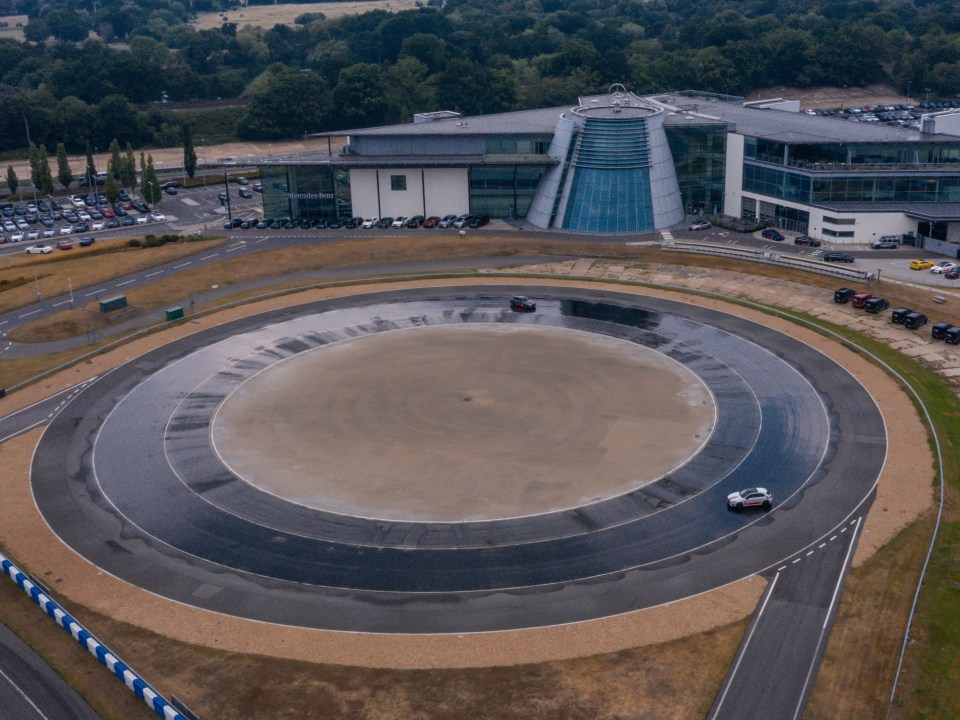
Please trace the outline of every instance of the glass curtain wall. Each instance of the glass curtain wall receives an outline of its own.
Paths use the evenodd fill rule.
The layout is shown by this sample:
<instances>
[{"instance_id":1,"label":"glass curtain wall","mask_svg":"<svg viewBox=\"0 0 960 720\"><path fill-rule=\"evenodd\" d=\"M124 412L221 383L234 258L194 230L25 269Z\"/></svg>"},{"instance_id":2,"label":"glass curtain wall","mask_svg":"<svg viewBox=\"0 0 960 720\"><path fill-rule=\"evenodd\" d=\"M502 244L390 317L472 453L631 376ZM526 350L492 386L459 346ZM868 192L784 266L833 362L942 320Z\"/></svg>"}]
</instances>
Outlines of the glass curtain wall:
<instances>
[{"instance_id":1,"label":"glass curtain wall","mask_svg":"<svg viewBox=\"0 0 960 720\"><path fill-rule=\"evenodd\" d=\"M509 166L489 166L471 167L469 171L470 203L470 212L474 215L489 215L496 218L512 219L525 217L535 194L541 178L546 166L511 165Z\"/></svg>"},{"instance_id":2,"label":"glass curtain wall","mask_svg":"<svg viewBox=\"0 0 960 720\"><path fill-rule=\"evenodd\" d=\"M727 125L702 125L698 126L666 126L665 131L675 167L683 204L687 213L696 212L718 213L723 211L726 155Z\"/></svg>"},{"instance_id":3,"label":"glass curtain wall","mask_svg":"<svg viewBox=\"0 0 960 720\"><path fill-rule=\"evenodd\" d=\"M261 166L261 181L263 188L264 216L270 218L289 218L294 219L345 218L351 215L351 204L349 174L345 168L327 165L311 166Z\"/></svg>"}]
</instances>

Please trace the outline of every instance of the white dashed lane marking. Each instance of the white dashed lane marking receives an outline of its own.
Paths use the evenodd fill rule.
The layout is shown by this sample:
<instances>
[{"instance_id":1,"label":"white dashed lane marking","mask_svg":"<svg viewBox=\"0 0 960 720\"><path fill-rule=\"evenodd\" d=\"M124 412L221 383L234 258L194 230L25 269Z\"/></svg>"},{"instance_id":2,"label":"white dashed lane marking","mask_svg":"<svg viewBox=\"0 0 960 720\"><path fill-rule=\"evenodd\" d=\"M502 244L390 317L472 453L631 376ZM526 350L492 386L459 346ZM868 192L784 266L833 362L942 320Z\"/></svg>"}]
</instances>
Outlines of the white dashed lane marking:
<instances>
[{"instance_id":1,"label":"white dashed lane marking","mask_svg":"<svg viewBox=\"0 0 960 720\"><path fill-rule=\"evenodd\" d=\"M118 287L122 286L136 282L137 281L132 279L130 280L124 281L116 284Z\"/></svg>"},{"instance_id":2,"label":"white dashed lane marking","mask_svg":"<svg viewBox=\"0 0 960 720\"><path fill-rule=\"evenodd\" d=\"M159 275L163 273L162 269L161 271L157 271L152 273L147 274L143 277L147 278Z\"/></svg>"},{"instance_id":3,"label":"white dashed lane marking","mask_svg":"<svg viewBox=\"0 0 960 720\"><path fill-rule=\"evenodd\" d=\"M800 556L796 557L789 562L789 565L793 565L799 563L803 558L812 556L817 550L821 550L824 548L830 543L836 540L839 536L839 534L834 534L827 540L819 544L816 549L808 550L802 557ZM852 520L848 525L841 528L840 533L841 534L847 531L848 527L855 525L858 520ZM788 568L788 563L777 568L777 572L781 572Z\"/></svg>"}]
</instances>

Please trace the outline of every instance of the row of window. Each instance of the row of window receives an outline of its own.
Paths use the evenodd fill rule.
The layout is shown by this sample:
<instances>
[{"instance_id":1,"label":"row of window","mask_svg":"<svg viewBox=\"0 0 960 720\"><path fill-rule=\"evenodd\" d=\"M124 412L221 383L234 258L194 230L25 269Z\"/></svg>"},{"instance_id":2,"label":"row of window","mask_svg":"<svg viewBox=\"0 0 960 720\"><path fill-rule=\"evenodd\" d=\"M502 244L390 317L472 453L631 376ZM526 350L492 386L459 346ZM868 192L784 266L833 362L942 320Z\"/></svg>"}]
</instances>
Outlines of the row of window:
<instances>
[{"instance_id":1,"label":"row of window","mask_svg":"<svg viewBox=\"0 0 960 720\"><path fill-rule=\"evenodd\" d=\"M892 143L828 143L790 144L768 139L746 137L743 155L747 158L782 164L786 163L833 164L935 164L960 163L960 143L918 143L914 142Z\"/></svg>"},{"instance_id":2,"label":"row of window","mask_svg":"<svg viewBox=\"0 0 960 720\"><path fill-rule=\"evenodd\" d=\"M960 176L934 176L918 175L887 177L852 175L826 178L812 177L788 171L744 163L743 190L806 204L841 202L881 203L886 202L960 202Z\"/></svg>"}]
</instances>

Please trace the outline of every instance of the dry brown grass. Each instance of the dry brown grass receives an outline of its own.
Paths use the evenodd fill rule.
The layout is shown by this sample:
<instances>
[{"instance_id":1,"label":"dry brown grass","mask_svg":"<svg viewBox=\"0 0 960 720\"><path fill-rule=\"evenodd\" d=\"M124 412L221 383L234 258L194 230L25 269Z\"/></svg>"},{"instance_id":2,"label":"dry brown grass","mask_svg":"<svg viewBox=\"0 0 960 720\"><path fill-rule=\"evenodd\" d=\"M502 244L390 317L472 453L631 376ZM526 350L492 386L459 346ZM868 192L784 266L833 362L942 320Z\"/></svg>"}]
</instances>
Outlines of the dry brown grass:
<instances>
[{"instance_id":1,"label":"dry brown grass","mask_svg":"<svg viewBox=\"0 0 960 720\"><path fill-rule=\"evenodd\" d=\"M122 657L130 658L140 674L155 681L162 679L161 691L173 691L203 717L221 720L309 720L459 719L526 720L541 718L580 720L621 720L626 717L677 720L704 717L722 681L746 625L745 621L671 643L576 660L484 669L403 671L335 666L228 653L179 643L73 605L68 608ZM41 617L32 602L10 582L0 586L0 619L20 635L77 688L106 719L144 720L154 716L61 630Z\"/></svg>"},{"instance_id":2,"label":"dry brown grass","mask_svg":"<svg viewBox=\"0 0 960 720\"><path fill-rule=\"evenodd\" d=\"M128 248L125 240L106 240L87 248L74 247L71 251L59 251L46 255L29 255L22 253L5 257L0 265L0 314L36 302L38 286L45 298L67 293L72 285L74 290L91 287L110 279L209 249L223 243L223 238L208 241L170 244L154 248Z\"/></svg>"},{"instance_id":3,"label":"dry brown grass","mask_svg":"<svg viewBox=\"0 0 960 720\"><path fill-rule=\"evenodd\" d=\"M192 24L199 30L220 28L222 24L227 22L234 23L241 28L247 25L268 29L277 24L293 25L296 17L308 13L322 13L327 19L334 19L349 15L355 15L377 10L396 12L417 8L416 0L368 0L341 2L245 6L229 12L200 13Z\"/></svg>"}]
</instances>

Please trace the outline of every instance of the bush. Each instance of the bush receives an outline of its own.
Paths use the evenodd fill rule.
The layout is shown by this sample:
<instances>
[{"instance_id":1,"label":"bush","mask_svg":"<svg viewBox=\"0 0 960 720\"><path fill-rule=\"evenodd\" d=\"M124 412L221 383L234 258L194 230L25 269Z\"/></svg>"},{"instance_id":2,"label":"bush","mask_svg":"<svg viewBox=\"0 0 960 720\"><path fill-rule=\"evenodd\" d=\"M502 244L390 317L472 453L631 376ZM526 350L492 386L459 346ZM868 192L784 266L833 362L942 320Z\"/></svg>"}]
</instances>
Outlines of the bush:
<instances>
[{"instance_id":1,"label":"bush","mask_svg":"<svg viewBox=\"0 0 960 720\"><path fill-rule=\"evenodd\" d=\"M135 239L130 239L127 244L129 247L136 248L142 247L142 243L139 239L133 238Z\"/></svg>"}]
</instances>

